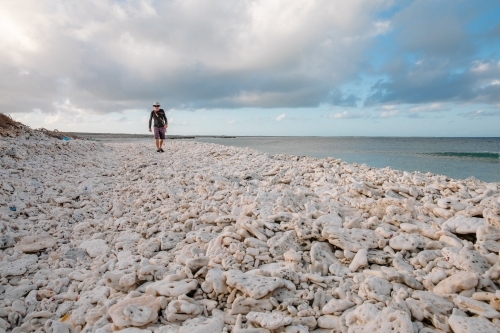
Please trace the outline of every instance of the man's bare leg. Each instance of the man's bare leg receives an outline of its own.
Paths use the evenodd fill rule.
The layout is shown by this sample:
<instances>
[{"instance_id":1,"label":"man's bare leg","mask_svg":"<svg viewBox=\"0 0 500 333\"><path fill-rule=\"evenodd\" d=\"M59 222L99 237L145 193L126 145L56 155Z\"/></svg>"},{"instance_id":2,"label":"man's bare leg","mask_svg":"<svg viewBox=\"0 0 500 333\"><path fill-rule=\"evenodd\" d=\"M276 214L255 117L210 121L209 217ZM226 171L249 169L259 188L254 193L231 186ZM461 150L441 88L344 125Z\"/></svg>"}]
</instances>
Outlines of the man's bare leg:
<instances>
[{"instance_id":1,"label":"man's bare leg","mask_svg":"<svg viewBox=\"0 0 500 333\"><path fill-rule=\"evenodd\" d=\"M156 139L156 146L158 150L162 148L161 147L160 141L162 141L164 140Z\"/></svg>"},{"instance_id":2,"label":"man's bare leg","mask_svg":"<svg viewBox=\"0 0 500 333\"><path fill-rule=\"evenodd\" d=\"M163 146L164 141L165 140L161 139L159 141L159 148L157 149L162 149L162 144Z\"/></svg>"}]
</instances>

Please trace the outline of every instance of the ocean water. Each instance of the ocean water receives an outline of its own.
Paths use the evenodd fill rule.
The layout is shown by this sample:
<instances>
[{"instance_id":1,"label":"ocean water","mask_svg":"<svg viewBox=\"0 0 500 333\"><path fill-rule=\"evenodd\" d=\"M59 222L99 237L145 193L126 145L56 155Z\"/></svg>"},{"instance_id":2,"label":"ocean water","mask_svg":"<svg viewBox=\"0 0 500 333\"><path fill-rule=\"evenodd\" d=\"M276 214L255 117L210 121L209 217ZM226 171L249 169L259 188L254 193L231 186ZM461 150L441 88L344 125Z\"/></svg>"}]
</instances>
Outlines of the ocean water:
<instances>
[{"instance_id":1,"label":"ocean water","mask_svg":"<svg viewBox=\"0 0 500 333\"><path fill-rule=\"evenodd\" d=\"M196 138L196 141L214 143L231 146L252 148L262 152L274 154L285 154L303 156L310 156L319 158L332 157L351 163L366 164L373 167L382 168L388 166L392 168L411 172L416 171L445 175L450 178L459 179L465 179L471 177L488 182L500 182L500 137L488 138L431 138L409 137L238 137L234 138Z\"/></svg>"}]
</instances>

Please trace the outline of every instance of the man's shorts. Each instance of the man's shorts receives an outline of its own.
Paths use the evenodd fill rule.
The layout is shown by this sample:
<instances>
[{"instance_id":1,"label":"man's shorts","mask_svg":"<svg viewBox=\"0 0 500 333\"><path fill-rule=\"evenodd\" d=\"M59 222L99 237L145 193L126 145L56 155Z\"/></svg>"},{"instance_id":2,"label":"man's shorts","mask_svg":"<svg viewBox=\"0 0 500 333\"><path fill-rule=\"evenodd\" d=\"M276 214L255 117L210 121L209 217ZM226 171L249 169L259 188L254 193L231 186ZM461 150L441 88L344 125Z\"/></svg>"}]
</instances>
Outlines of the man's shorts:
<instances>
[{"instance_id":1,"label":"man's shorts","mask_svg":"<svg viewBox=\"0 0 500 333\"><path fill-rule=\"evenodd\" d=\"M155 139L165 139L166 128L164 127L154 127L154 135Z\"/></svg>"}]
</instances>

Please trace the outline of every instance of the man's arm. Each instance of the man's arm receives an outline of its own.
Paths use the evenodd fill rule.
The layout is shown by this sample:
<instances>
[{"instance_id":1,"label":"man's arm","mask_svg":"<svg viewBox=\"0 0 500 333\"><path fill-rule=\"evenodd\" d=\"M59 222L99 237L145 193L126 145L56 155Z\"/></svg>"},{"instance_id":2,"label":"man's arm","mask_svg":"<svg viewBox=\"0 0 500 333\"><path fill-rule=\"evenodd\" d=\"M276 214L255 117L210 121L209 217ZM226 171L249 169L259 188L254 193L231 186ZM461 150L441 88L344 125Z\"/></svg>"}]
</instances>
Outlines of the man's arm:
<instances>
[{"instance_id":1,"label":"man's arm","mask_svg":"<svg viewBox=\"0 0 500 333\"><path fill-rule=\"evenodd\" d=\"M168 127L168 121L166 116L164 113L163 117L164 116L165 123L165 127Z\"/></svg>"},{"instance_id":2,"label":"man's arm","mask_svg":"<svg viewBox=\"0 0 500 333\"><path fill-rule=\"evenodd\" d=\"M152 111L150 115L149 122L149 129L151 130L152 121L153 113L155 111Z\"/></svg>"}]
</instances>

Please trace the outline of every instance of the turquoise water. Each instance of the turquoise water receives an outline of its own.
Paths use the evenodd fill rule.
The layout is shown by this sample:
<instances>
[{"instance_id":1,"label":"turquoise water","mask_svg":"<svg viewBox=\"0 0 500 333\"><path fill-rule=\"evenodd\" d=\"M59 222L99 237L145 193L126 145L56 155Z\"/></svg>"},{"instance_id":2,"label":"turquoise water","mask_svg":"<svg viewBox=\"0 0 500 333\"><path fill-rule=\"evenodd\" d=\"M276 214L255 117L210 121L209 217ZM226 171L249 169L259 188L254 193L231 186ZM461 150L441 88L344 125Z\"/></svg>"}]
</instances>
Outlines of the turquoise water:
<instances>
[{"instance_id":1,"label":"turquoise water","mask_svg":"<svg viewBox=\"0 0 500 333\"><path fill-rule=\"evenodd\" d=\"M262 152L274 154L286 154L302 156L311 156L320 158L329 157L338 158L350 163L366 164L377 168L390 167L397 170L428 172L445 175L455 179L462 179L473 177L488 182L500 182L500 137L490 138L430 138L408 137L237 137L235 138L197 138L196 140L202 142L211 142L231 146L252 148Z\"/></svg>"}]
</instances>

